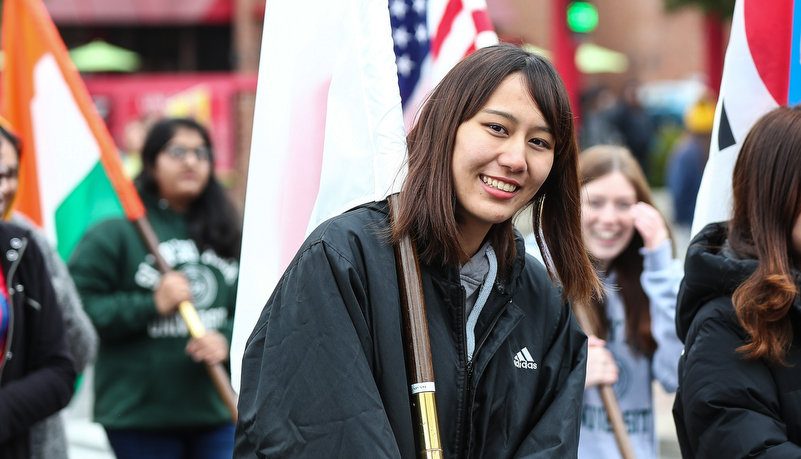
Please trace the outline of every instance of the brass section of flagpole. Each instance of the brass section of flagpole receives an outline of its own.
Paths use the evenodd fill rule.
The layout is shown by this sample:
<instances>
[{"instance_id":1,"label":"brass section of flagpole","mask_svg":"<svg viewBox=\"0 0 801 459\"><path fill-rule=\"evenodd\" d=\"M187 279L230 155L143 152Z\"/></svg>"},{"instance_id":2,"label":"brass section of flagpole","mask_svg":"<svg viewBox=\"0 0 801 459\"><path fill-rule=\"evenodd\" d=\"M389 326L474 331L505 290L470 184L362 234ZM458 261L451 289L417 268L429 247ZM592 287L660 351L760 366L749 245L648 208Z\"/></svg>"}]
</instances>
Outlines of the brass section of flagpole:
<instances>
[{"instance_id":1,"label":"brass section of flagpole","mask_svg":"<svg viewBox=\"0 0 801 459\"><path fill-rule=\"evenodd\" d=\"M421 459L443 459L436 406L434 377L426 315L419 266L415 244L407 234L394 246L406 343L407 347L406 353L411 381L413 413L418 424L417 435L418 449ZM389 198L391 214L397 215L398 205L394 195Z\"/></svg>"},{"instance_id":2,"label":"brass section of flagpole","mask_svg":"<svg viewBox=\"0 0 801 459\"><path fill-rule=\"evenodd\" d=\"M439 436L437 412L436 407L435 392L421 392L413 395L415 402L415 406L419 407L419 411L421 415L420 422L420 428L418 432L420 440L420 453L422 458L442 458L441 440Z\"/></svg>"},{"instance_id":3,"label":"brass section of flagpole","mask_svg":"<svg viewBox=\"0 0 801 459\"><path fill-rule=\"evenodd\" d=\"M227 372L221 363L215 364L206 364L206 368L213 383L224 403L234 423L236 423L238 415L236 396L234 392ZM145 216L133 221L142 238L149 253L155 257L157 269L163 274L172 270L158 251L159 241L149 221ZM190 335L194 338L203 337L206 333L205 328L200 320L196 310L191 302L185 301L179 304L179 311L187 326Z\"/></svg>"},{"instance_id":4,"label":"brass section of flagpole","mask_svg":"<svg viewBox=\"0 0 801 459\"><path fill-rule=\"evenodd\" d=\"M606 411L616 441L621 455L622 459L637 459L628 434L628 430L622 415L617 398L611 385L605 384L597 386L603 404ZM587 334L591 334L597 336L597 330L584 308L574 304L573 311L581 327Z\"/></svg>"}]
</instances>

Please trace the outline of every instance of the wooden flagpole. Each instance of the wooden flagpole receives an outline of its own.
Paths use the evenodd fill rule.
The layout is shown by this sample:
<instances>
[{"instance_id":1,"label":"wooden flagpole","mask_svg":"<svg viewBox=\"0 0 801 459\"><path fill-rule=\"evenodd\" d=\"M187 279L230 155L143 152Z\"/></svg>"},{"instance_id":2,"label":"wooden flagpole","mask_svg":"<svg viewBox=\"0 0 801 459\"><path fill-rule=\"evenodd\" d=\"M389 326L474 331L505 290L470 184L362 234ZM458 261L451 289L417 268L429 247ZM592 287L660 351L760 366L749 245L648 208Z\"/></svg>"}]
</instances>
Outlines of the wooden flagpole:
<instances>
[{"instance_id":1,"label":"wooden flagpole","mask_svg":"<svg viewBox=\"0 0 801 459\"><path fill-rule=\"evenodd\" d=\"M435 385L425 307L416 248L408 233L394 247L406 341L407 347L406 351L408 368L411 373L411 387L413 411L419 424L417 433L419 451L421 459L443 459L443 454L439 430L435 397ZM398 207L396 196L389 196L391 215L397 215Z\"/></svg>"},{"instance_id":2,"label":"wooden flagpole","mask_svg":"<svg viewBox=\"0 0 801 459\"><path fill-rule=\"evenodd\" d=\"M238 416L236 397L231 385L230 378L221 363L205 365L215 387L220 395L234 423L236 423ZM158 251L159 240L149 221L145 215L133 221L149 252L155 257L157 269L163 274L172 270ZM205 329L192 303L184 300L179 306L179 310L186 324L190 334L194 338L199 338L205 335Z\"/></svg>"},{"instance_id":3,"label":"wooden flagpole","mask_svg":"<svg viewBox=\"0 0 801 459\"><path fill-rule=\"evenodd\" d=\"M636 459L636 458L628 433L627 427L623 419L616 395L612 386L604 384L597 386L614 435L621 454L622 459ZM597 328L594 323L590 318L583 306L574 305L573 311L581 327L585 333L597 336Z\"/></svg>"}]
</instances>

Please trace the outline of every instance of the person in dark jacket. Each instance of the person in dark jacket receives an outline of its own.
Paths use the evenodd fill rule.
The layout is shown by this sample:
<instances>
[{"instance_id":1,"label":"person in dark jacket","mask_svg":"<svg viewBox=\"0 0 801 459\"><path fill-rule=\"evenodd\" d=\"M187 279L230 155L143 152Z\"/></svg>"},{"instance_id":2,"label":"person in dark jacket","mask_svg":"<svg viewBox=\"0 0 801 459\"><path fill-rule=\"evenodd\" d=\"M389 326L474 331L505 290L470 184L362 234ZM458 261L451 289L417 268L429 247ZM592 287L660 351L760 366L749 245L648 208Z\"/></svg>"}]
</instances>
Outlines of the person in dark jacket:
<instances>
[{"instance_id":1,"label":"person in dark jacket","mask_svg":"<svg viewBox=\"0 0 801 459\"><path fill-rule=\"evenodd\" d=\"M24 151L21 139L16 135L11 125L4 118L0 117L0 164L7 169L8 176L0 185L1 202L0 213L6 221L29 231L41 251L65 324L66 338L78 372L82 371L96 357L98 342L97 333L85 312L77 290L64 261L42 231L23 214L12 209L19 186L18 174L21 155ZM31 427L30 431L31 449L31 459L68 459L68 448L66 434L61 413L56 413ZM76 386L80 386L80 377Z\"/></svg>"},{"instance_id":2,"label":"person in dark jacket","mask_svg":"<svg viewBox=\"0 0 801 459\"><path fill-rule=\"evenodd\" d=\"M677 330L685 345L685 351L679 362L679 386L673 410L683 458L801 458L801 298L798 293L801 279L801 154L801 108L780 107L761 117L747 135L734 167L733 182L733 216L729 222L710 224L692 240L686 259L685 277L678 295Z\"/></svg>"},{"instance_id":3,"label":"person in dark jacket","mask_svg":"<svg viewBox=\"0 0 801 459\"><path fill-rule=\"evenodd\" d=\"M73 393L77 371L66 340L64 321L48 276L41 252L28 231L4 222L0 222L0 284L0 391L0 456L4 459L28 459L31 455L29 431L34 424L52 415L67 405ZM7 174L7 169L1 167L0 174ZM0 181L7 178L3 175Z\"/></svg>"},{"instance_id":4,"label":"person in dark jacket","mask_svg":"<svg viewBox=\"0 0 801 459\"><path fill-rule=\"evenodd\" d=\"M564 84L546 59L508 44L479 49L453 68L434 91L407 139L409 173L398 199L399 211L390 218L386 201L366 204L321 224L306 240L276 287L248 341L244 356L234 457L418 458L408 375L405 367L402 322L393 242L409 233L417 243L432 355L442 449L446 458L575 457L585 373L586 338L572 316L567 299L586 301L601 288L581 239L577 152L572 115ZM553 255L546 268L525 253L523 240L512 224L513 215L530 204L535 207L534 222ZM562 289L555 286L548 275L558 276Z\"/></svg>"},{"instance_id":5,"label":"person in dark jacket","mask_svg":"<svg viewBox=\"0 0 801 459\"><path fill-rule=\"evenodd\" d=\"M640 82L636 79L627 80L622 89L618 103L611 110L611 120L614 127L622 136L626 147L630 150L637 160L647 178L650 173L650 147L656 129L652 117L642 105L640 99Z\"/></svg>"}]
</instances>

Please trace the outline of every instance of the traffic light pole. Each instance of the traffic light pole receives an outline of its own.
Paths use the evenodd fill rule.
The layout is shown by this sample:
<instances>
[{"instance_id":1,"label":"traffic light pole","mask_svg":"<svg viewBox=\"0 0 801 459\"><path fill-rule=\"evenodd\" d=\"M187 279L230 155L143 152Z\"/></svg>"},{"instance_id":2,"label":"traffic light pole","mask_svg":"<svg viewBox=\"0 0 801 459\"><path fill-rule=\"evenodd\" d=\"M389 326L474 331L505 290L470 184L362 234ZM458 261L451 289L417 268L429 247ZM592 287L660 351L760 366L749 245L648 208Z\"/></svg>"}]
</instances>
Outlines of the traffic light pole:
<instances>
[{"instance_id":1,"label":"traffic light pole","mask_svg":"<svg viewBox=\"0 0 801 459\"><path fill-rule=\"evenodd\" d=\"M567 8L570 0L552 0L552 31L551 35L553 55L553 63L563 80L569 95L575 119L580 119L580 106L581 76L575 63L576 47L577 47L567 23Z\"/></svg>"}]
</instances>

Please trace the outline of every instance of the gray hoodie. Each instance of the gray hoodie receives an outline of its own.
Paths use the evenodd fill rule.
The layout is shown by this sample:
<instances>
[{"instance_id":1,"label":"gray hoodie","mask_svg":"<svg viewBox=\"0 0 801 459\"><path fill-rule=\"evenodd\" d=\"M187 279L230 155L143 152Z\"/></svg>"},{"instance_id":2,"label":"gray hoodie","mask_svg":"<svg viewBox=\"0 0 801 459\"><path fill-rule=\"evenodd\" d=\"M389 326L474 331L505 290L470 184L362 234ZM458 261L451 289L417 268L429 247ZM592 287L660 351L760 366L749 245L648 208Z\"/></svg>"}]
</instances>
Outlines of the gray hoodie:
<instances>
[{"instance_id":1,"label":"gray hoodie","mask_svg":"<svg viewBox=\"0 0 801 459\"><path fill-rule=\"evenodd\" d=\"M24 216L14 212L9 221L13 224L29 230L40 248L47 268L51 276L51 281L64 319L68 344L79 372L96 357L98 343L98 335L83 309L82 303L65 263L41 231L37 228ZM30 429L31 459L67 459L67 442L63 423L60 412L36 424Z\"/></svg>"},{"instance_id":2,"label":"gray hoodie","mask_svg":"<svg viewBox=\"0 0 801 459\"><path fill-rule=\"evenodd\" d=\"M676 300L683 273L680 261L671 257L671 243L667 241L653 250L640 249L643 256L643 271L640 278L641 284L650 301L651 331L658 347L653 356L646 356L632 350L626 340L624 307L615 286L615 277L613 272L604 281L606 288L606 310L611 329L606 339L607 347L613 355L620 371L618 381L614 387L635 454L638 459L655 459L659 456L657 438L655 430L652 381L658 380L667 392L675 392L678 385L677 367L683 346L676 333L675 322ZM578 455L580 459L592 459L621 458L620 453L597 388L585 390Z\"/></svg>"}]
</instances>

